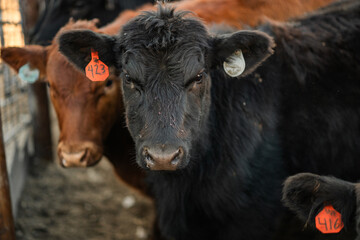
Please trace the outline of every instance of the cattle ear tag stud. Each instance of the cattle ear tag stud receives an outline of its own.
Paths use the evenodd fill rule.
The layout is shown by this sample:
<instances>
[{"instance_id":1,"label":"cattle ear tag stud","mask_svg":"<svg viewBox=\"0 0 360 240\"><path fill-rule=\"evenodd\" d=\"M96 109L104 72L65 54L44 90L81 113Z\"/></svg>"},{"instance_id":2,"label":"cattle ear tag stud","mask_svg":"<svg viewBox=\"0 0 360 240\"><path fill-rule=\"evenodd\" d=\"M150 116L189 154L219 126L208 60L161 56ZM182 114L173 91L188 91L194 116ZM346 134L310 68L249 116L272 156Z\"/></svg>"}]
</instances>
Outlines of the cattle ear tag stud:
<instances>
[{"instance_id":1,"label":"cattle ear tag stud","mask_svg":"<svg viewBox=\"0 0 360 240\"><path fill-rule=\"evenodd\" d=\"M323 210L319 212L319 214L315 217L315 221L316 227L319 231L325 234L333 233L337 233L341 231L344 226L344 225L341 219L341 214L337 211L334 209L332 205L328 205L323 208Z\"/></svg>"},{"instance_id":2,"label":"cattle ear tag stud","mask_svg":"<svg viewBox=\"0 0 360 240\"><path fill-rule=\"evenodd\" d=\"M238 50L229 57L226 60L223 64L224 69L227 74L232 77L237 77L241 75L244 72L245 68L245 60L243 56L243 54L241 50Z\"/></svg>"},{"instance_id":3,"label":"cattle ear tag stud","mask_svg":"<svg viewBox=\"0 0 360 240\"><path fill-rule=\"evenodd\" d=\"M39 79L40 72L37 68L31 69L29 63L27 63L21 67L20 68L18 74L19 78L26 82L31 83L33 83Z\"/></svg>"},{"instance_id":4,"label":"cattle ear tag stud","mask_svg":"<svg viewBox=\"0 0 360 240\"><path fill-rule=\"evenodd\" d=\"M91 60L87 66L86 65L85 71L86 75L90 80L95 81L105 81L109 75L109 73L108 66L105 64L100 60L99 59L98 52L96 52L93 50L91 50Z\"/></svg>"}]
</instances>

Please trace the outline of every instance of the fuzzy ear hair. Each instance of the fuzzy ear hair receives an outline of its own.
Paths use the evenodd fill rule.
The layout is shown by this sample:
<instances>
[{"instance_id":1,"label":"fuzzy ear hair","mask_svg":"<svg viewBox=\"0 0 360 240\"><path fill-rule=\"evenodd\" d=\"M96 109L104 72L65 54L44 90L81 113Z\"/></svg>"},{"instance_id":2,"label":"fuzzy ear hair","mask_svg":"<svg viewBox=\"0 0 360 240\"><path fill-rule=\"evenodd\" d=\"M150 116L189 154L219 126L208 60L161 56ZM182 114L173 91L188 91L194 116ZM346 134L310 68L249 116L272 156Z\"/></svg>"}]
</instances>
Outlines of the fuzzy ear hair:
<instances>
[{"instance_id":1,"label":"fuzzy ear hair","mask_svg":"<svg viewBox=\"0 0 360 240\"><path fill-rule=\"evenodd\" d=\"M282 200L283 204L295 213L300 219L314 227L315 227L315 217L325 204L330 204L341 213L345 227L350 226L353 221L357 205L356 189L356 185L333 177L316 175L309 173L301 173L288 177L284 183Z\"/></svg>"},{"instance_id":2,"label":"fuzzy ear hair","mask_svg":"<svg viewBox=\"0 0 360 240\"><path fill-rule=\"evenodd\" d=\"M46 57L47 51L45 47L37 45L30 45L23 47L1 47L1 57L4 61L6 63L16 71L21 79L27 82L32 83L42 78L46 75Z\"/></svg>"},{"instance_id":3,"label":"fuzzy ear hair","mask_svg":"<svg viewBox=\"0 0 360 240\"><path fill-rule=\"evenodd\" d=\"M227 34L219 36L214 39L213 57L214 56L213 64L217 66L222 66L227 75L232 77L245 76L253 71L265 60L273 53L273 49L275 45L273 39L266 34L258 31L241 31L230 34Z\"/></svg>"},{"instance_id":4,"label":"fuzzy ear hair","mask_svg":"<svg viewBox=\"0 0 360 240\"><path fill-rule=\"evenodd\" d=\"M115 37L103 34L96 33L90 30L72 30L74 31L69 31L62 34L58 37L59 49L62 54L79 69L84 72L87 65L91 59L91 49L97 52L100 60L110 67L115 65L115 55L113 49L115 42Z\"/></svg>"}]
</instances>

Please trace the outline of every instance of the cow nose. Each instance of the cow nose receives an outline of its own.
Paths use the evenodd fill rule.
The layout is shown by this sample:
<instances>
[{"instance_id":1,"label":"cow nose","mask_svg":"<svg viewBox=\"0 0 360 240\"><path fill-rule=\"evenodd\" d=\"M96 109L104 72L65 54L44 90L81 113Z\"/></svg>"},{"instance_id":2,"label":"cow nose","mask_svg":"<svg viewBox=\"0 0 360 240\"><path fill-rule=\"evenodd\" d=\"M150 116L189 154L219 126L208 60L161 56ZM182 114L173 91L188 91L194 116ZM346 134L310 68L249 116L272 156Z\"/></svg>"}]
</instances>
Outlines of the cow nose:
<instances>
[{"instance_id":1,"label":"cow nose","mask_svg":"<svg viewBox=\"0 0 360 240\"><path fill-rule=\"evenodd\" d=\"M152 148L148 147L144 147L143 150L143 155L145 159L146 165L150 170L164 170L173 171L177 169L177 168L180 164L184 156L184 151L182 147L176 148L178 149L170 148L157 148L159 147Z\"/></svg>"},{"instance_id":2,"label":"cow nose","mask_svg":"<svg viewBox=\"0 0 360 240\"><path fill-rule=\"evenodd\" d=\"M103 150L101 145L98 145L93 142L89 141L73 142L66 142L63 140L59 142L57 149L60 163L63 167L87 167L95 165L101 158L103 154Z\"/></svg>"},{"instance_id":3,"label":"cow nose","mask_svg":"<svg viewBox=\"0 0 360 240\"><path fill-rule=\"evenodd\" d=\"M87 151L86 149L78 152L67 152L61 151L60 155L61 159L61 162L62 166L67 167L86 167L87 165L87 161L86 163L85 158Z\"/></svg>"}]
</instances>

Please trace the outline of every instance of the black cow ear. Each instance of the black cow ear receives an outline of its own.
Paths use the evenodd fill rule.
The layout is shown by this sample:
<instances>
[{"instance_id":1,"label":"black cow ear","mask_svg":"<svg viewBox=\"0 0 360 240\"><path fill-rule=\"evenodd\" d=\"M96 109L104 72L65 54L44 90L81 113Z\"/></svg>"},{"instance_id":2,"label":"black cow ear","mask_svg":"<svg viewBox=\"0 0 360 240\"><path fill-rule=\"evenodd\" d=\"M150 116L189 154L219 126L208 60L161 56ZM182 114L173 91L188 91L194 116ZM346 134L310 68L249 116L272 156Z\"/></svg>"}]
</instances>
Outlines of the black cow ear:
<instances>
[{"instance_id":1,"label":"black cow ear","mask_svg":"<svg viewBox=\"0 0 360 240\"><path fill-rule=\"evenodd\" d=\"M73 63L79 69L84 72L87 65L91 60L91 50L98 52L99 58L104 63L109 67L115 65L115 54L113 50L115 42L115 37L103 34L96 33L90 30L72 30L74 31L69 31L62 34L58 37L59 49L61 53L67 57L69 61Z\"/></svg>"},{"instance_id":2,"label":"black cow ear","mask_svg":"<svg viewBox=\"0 0 360 240\"><path fill-rule=\"evenodd\" d=\"M357 185L343 180L332 177L316 175L311 173L301 173L288 177L284 183L282 201L284 205L297 214L298 217L304 221L315 227L315 219L317 214L322 210L324 205L331 205L341 213L342 219L346 227L352 225L353 219L356 212L358 198L357 197L358 192Z\"/></svg>"},{"instance_id":3,"label":"black cow ear","mask_svg":"<svg viewBox=\"0 0 360 240\"><path fill-rule=\"evenodd\" d=\"M265 33L257 31L241 31L233 33L217 36L214 40L213 57L214 55L213 66L218 68L220 65L229 76L234 77L245 76L253 71L265 60L273 53L273 49L275 45L273 39Z\"/></svg>"}]
</instances>

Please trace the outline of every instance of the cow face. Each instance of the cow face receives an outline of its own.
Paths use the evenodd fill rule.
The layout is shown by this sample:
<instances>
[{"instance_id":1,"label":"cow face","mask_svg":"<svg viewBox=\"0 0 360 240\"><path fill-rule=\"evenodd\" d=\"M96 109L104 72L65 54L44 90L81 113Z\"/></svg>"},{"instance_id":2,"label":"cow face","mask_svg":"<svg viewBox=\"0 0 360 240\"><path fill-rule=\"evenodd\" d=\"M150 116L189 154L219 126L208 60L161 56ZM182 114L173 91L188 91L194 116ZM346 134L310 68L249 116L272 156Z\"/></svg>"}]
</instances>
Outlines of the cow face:
<instances>
[{"instance_id":1,"label":"cow face","mask_svg":"<svg viewBox=\"0 0 360 240\"><path fill-rule=\"evenodd\" d=\"M262 61L270 55L272 40L264 34L257 32L244 31L212 38L203 25L195 19L185 18L183 12L176 13L172 10L160 7L158 13L148 13L137 18L126 25L118 37L111 37L94 33L90 31L76 31L65 33L59 37L60 49L65 55L81 69L86 65L86 60L92 47L99 52L100 59L110 65L115 65L121 73L123 96L126 112L126 120L128 128L136 144L137 162L141 167L153 170L175 170L184 168L189 164L190 156L194 155L201 138L205 137L210 126L207 125L211 102L211 73L216 69L223 69L230 75L234 77L247 74Z\"/></svg>"},{"instance_id":2,"label":"cow face","mask_svg":"<svg viewBox=\"0 0 360 240\"><path fill-rule=\"evenodd\" d=\"M62 165L66 167L76 166L80 166L84 167L96 164L101 158L103 154L103 143L108 135L111 128L117 119L122 108L122 101L120 93L120 84L112 76L104 82L92 82L82 73L69 64L65 57L59 53L57 47L53 47L48 53L47 70L47 77L50 88L50 96L59 120L60 135L58 147L58 155Z\"/></svg>"},{"instance_id":3,"label":"cow face","mask_svg":"<svg viewBox=\"0 0 360 240\"><path fill-rule=\"evenodd\" d=\"M104 82L92 82L81 72L74 68L58 50L59 49L55 41L51 46L47 47L35 46L28 46L21 48L2 48L1 53L3 59L17 71L28 62L32 69L38 69L40 72L40 77L46 77L46 81L49 87L50 96L58 118L60 132L60 136L58 146L58 155L62 166L67 167L84 167L96 164L101 158L103 154L103 144L109 133L110 129L118 118L122 108L122 101L120 91L120 82L115 80L113 75Z\"/></svg>"}]
</instances>

